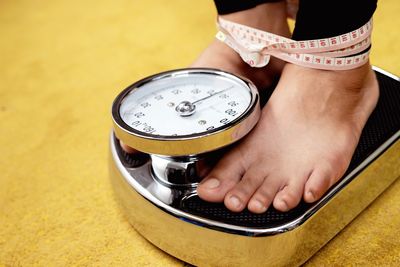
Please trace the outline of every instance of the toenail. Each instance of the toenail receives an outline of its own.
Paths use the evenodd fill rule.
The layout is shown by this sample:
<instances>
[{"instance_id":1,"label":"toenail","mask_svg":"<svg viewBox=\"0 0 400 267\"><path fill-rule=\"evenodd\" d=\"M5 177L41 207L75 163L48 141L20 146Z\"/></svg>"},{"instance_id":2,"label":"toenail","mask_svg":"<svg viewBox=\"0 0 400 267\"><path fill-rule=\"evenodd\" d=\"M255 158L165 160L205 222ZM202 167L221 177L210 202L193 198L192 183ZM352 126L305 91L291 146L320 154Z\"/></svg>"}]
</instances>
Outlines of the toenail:
<instances>
[{"instance_id":1,"label":"toenail","mask_svg":"<svg viewBox=\"0 0 400 267\"><path fill-rule=\"evenodd\" d=\"M241 203L238 197L234 196L231 196L229 199L229 200L233 207L238 208L241 206Z\"/></svg>"},{"instance_id":2,"label":"toenail","mask_svg":"<svg viewBox=\"0 0 400 267\"><path fill-rule=\"evenodd\" d=\"M310 201L314 201L315 199L315 197L312 191L308 191L307 194L307 196Z\"/></svg>"},{"instance_id":3,"label":"toenail","mask_svg":"<svg viewBox=\"0 0 400 267\"><path fill-rule=\"evenodd\" d=\"M251 206L255 209L254 210L261 212L266 210L266 206L261 202L259 200L255 200L251 202Z\"/></svg>"},{"instance_id":4,"label":"toenail","mask_svg":"<svg viewBox=\"0 0 400 267\"><path fill-rule=\"evenodd\" d=\"M201 185L208 189L213 189L217 188L220 184L220 181L219 180L214 178L211 178L207 180Z\"/></svg>"},{"instance_id":5,"label":"toenail","mask_svg":"<svg viewBox=\"0 0 400 267\"><path fill-rule=\"evenodd\" d=\"M287 210L288 208L288 207L287 203L283 200L279 200L278 202L282 209L283 210Z\"/></svg>"}]
</instances>

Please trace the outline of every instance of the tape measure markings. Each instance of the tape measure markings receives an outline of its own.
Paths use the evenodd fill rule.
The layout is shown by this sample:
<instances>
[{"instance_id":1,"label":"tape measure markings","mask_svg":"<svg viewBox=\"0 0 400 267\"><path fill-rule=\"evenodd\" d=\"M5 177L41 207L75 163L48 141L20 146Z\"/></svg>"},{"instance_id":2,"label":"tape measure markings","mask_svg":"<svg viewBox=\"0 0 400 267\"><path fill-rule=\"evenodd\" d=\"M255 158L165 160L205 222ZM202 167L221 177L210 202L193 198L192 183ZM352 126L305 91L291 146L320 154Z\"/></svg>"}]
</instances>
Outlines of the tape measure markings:
<instances>
[{"instance_id":1,"label":"tape measure markings","mask_svg":"<svg viewBox=\"0 0 400 267\"><path fill-rule=\"evenodd\" d=\"M369 48L371 44L372 19L362 26L352 32L329 38L299 41L295 41L291 39L236 23L219 18L218 23L219 31L216 37L239 53L243 59L250 65L256 67L262 67L269 63L270 56L274 56L288 62L312 68L342 70L355 68L364 64L368 61L369 55L369 51L357 54ZM350 55L359 54L355 56Z\"/></svg>"}]
</instances>

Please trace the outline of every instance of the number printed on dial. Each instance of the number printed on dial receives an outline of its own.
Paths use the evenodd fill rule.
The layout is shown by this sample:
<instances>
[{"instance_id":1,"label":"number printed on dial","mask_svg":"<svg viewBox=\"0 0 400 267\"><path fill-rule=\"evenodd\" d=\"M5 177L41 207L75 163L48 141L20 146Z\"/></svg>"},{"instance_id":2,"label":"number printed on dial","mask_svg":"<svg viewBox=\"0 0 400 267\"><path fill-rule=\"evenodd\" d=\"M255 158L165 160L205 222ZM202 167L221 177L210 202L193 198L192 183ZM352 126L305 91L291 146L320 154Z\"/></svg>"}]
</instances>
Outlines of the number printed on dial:
<instances>
[{"instance_id":1,"label":"number printed on dial","mask_svg":"<svg viewBox=\"0 0 400 267\"><path fill-rule=\"evenodd\" d=\"M176 77L172 76L164 79L154 80L134 89L122 100L119 111L122 119L126 124L137 131L147 135L162 136L175 136L201 135L213 130L223 129L239 118L244 115L251 103L251 94L249 88L244 84L228 77L216 76L205 73L194 74Z\"/></svg>"}]
</instances>

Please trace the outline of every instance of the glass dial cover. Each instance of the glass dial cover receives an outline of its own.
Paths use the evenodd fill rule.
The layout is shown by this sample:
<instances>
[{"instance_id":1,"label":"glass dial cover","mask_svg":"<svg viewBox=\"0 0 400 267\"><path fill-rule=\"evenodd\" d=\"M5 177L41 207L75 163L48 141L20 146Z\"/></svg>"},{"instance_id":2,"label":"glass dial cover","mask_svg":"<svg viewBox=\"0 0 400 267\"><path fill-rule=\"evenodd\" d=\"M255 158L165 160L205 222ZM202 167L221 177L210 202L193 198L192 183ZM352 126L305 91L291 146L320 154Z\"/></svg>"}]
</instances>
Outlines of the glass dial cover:
<instances>
[{"instance_id":1,"label":"glass dial cover","mask_svg":"<svg viewBox=\"0 0 400 267\"><path fill-rule=\"evenodd\" d=\"M168 146L174 145L170 142L175 141L175 145L197 145L199 151L192 150L191 154L203 153L204 148L200 148L198 144L202 142L209 142L208 137L212 134L221 139L225 131L242 123L240 131L246 133L252 129L242 129L253 127L255 123L243 123L249 117L258 119L259 107L258 93L254 85L249 81L229 73L212 69L181 69L157 74L139 81L125 89L115 100L113 106L113 112L114 128L125 132L120 138L135 139L133 140L122 140L128 144L144 152L160 154L171 154L176 155L176 151L169 153L162 148L154 150L143 147L143 142L147 143L153 141L153 145L160 141L159 145ZM205 150L214 150L233 142L238 138L237 131L225 133L233 135L229 140L221 140ZM182 148L182 155L188 153Z\"/></svg>"}]
</instances>

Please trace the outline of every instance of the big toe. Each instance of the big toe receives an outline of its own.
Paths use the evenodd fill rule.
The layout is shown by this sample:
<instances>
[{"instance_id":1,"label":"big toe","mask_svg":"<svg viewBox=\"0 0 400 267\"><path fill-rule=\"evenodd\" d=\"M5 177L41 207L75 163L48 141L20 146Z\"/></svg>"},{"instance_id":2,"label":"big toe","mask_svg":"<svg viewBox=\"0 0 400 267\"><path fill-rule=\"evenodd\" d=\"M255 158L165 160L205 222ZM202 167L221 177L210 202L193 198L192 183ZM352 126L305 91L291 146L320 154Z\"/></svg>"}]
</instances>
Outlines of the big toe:
<instances>
[{"instance_id":1,"label":"big toe","mask_svg":"<svg viewBox=\"0 0 400 267\"><path fill-rule=\"evenodd\" d=\"M224 198L228 191L232 189L240 180L244 172L244 168L239 164L235 163L235 161L232 161L234 157L230 156L226 156L216 165L208 176L198 185L197 190L198 196L202 199L206 201L215 202L222 202Z\"/></svg>"}]
</instances>

